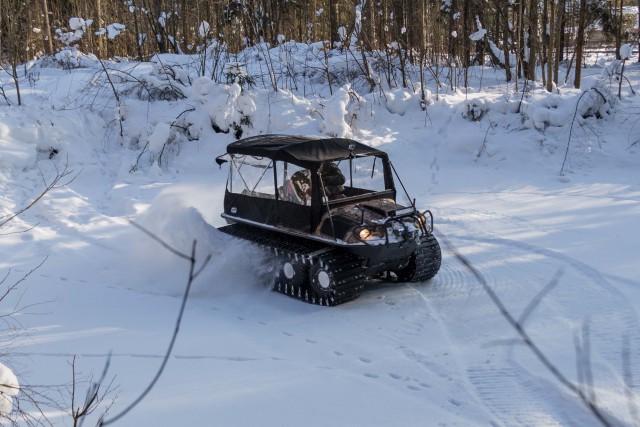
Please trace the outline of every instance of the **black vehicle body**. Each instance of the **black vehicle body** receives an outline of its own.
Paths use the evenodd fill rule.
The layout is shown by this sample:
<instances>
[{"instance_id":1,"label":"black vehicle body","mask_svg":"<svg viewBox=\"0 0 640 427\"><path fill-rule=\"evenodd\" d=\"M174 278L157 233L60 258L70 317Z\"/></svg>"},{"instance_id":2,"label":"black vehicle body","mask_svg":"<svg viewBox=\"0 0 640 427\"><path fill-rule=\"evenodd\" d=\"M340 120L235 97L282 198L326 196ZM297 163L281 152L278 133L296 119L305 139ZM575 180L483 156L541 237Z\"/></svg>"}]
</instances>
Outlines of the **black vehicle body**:
<instances>
[{"instance_id":1,"label":"black vehicle body","mask_svg":"<svg viewBox=\"0 0 640 427\"><path fill-rule=\"evenodd\" d=\"M440 265L440 250L433 236L433 217L429 211L418 212L413 201L407 207L396 203L397 189L393 178L395 171L386 153L353 140L341 138L320 138L278 135L266 135L248 138L229 144L226 154L216 158L217 164L230 163L229 176L225 193L223 217L235 227L222 230L252 241L252 233L257 236L271 233L271 238L282 234L276 240L304 246L305 241L313 248L331 248L335 259L350 259L352 264L357 265L361 282L385 272L393 271L401 280L425 280L435 275ZM294 253L287 256L306 258L303 264L323 263L311 256ZM298 277L309 275L308 269L297 264L286 268L295 268ZM315 286L315 291L325 296L335 296L335 290ZM313 276L307 280L297 280L298 286L313 285ZM429 265L428 272L421 271L416 261ZM417 250L429 246L428 254L424 255ZM418 254L430 260L415 260ZM284 274L285 279L292 274Z\"/></svg>"}]
</instances>

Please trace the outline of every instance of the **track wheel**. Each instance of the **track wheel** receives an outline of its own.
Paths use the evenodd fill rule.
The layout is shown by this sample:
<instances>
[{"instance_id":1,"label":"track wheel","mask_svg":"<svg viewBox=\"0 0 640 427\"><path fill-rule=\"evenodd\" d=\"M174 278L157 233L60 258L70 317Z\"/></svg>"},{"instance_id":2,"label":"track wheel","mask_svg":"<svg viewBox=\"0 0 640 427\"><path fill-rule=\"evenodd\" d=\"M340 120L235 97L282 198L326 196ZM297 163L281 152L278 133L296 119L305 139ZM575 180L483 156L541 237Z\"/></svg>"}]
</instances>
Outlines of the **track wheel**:
<instances>
[{"instance_id":1,"label":"track wheel","mask_svg":"<svg viewBox=\"0 0 640 427\"><path fill-rule=\"evenodd\" d=\"M400 269L394 270L395 275L396 274L398 282L409 282L413 279L417 269L416 256L414 253L410 258L410 259L406 266Z\"/></svg>"},{"instance_id":2,"label":"track wheel","mask_svg":"<svg viewBox=\"0 0 640 427\"><path fill-rule=\"evenodd\" d=\"M275 286L282 285L289 287L293 286L296 287L301 286L306 281L307 275L307 266L301 262L291 258L278 258L274 267L275 282Z\"/></svg>"},{"instance_id":3,"label":"track wheel","mask_svg":"<svg viewBox=\"0 0 640 427\"><path fill-rule=\"evenodd\" d=\"M313 264L309 270L309 282L314 291L321 296L331 296L335 291L336 282L335 275L327 264L319 265L321 264Z\"/></svg>"}]
</instances>

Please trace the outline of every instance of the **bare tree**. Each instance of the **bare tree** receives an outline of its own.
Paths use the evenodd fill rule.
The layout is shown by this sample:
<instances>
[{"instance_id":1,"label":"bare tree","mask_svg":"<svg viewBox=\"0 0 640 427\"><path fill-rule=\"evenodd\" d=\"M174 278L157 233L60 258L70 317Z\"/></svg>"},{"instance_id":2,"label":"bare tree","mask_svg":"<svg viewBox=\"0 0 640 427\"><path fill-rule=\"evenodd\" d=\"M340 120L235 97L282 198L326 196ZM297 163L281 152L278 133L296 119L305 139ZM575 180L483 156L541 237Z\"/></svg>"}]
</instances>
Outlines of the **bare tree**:
<instances>
[{"instance_id":1,"label":"bare tree","mask_svg":"<svg viewBox=\"0 0 640 427\"><path fill-rule=\"evenodd\" d=\"M585 38L585 29L586 23L587 5L586 0L580 0L580 8L579 12L577 36L576 39L575 70L574 87L579 90L581 83L581 72L582 68L583 54Z\"/></svg>"},{"instance_id":2,"label":"bare tree","mask_svg":"<svg viewBox=\"0 0 640 427\"><path fill-rule=\"evenodd\" d=\"M197 0L94 0L83 2L76 0L37 0L37 8L25 7L28 3L21 0L2 0L0 19L0 52L6 64L25 62L34 52L55 53L54 33L59 30L65 31L70 16L81 16L92 19L95 27L104 28L114 22L122 23L127 29L117 39L110 39L87 32L80 46L104 59L116 55L136 57L140 61L146 56L159 53L192 51L200 38L198 31L200 23L205 20L211 24L212 34L232 54L263 41L273 45L279 36L304 43L311 41L328 41L330 51L340 39L339 29L342 25L351 34L357 4L362 15L358 49L376 55L386 67L385 74L389 85L410 85L412 66L424 69L450 64L466 75L468 65L483 63L488 40L503 51L497 55L491 48L486 50L495 63L505 67L505 80L513 80L511 69L515 66L516 78L535 79L536 65L546 65L542 78L549 89L557 82L558 66L564 55L567 29L572 29L582 10L575 1L545 0L541 3L531 0L494 0L488 3L477 0L355 0L350 3L339 0L314 0L307 2L278 2L273 0L217 1ZM622 0L612 1L603 18L610 33L616 35L615 43L619 45L621 38ZM489 32L486 40L473 42L468 37L475 32L478 18ZM42 29L37 37L29 31L27 23ZM365 79L371 70L359 59ZM459 77L449 74L450 86L455 86ZM585 39L582 33L571 38L577 43ZM18 74L8 65L7 70L17 79ZM515 53L516 63L510 59Z\"/></svg>"},{"instance_id":3,"label":"bare tree","mask_svg":"<svg viewBox=\"0 0 640 427\"><path fill-rule=\"evenodd\" d=\"M46 410L50 408L61 410L62 406L53 396L59 394L63 386L34 386L27 384L21 384L18 393L14 398L14 411L9 414L0 414L0 424L8 423L13 426L24 425L30 426L51 424L46 415ZM57 170L55 177L48 182L42 174L45 189L23 208L0 217L0 237L4 235L29 232L33 227L11 231L4 232L16 219L32 208L51 191L72 181L75 177L66 165L62 170ZM17 320L19 315L23 314L26 310L42 303L25 305L21 304L22 298L18 297L11 310L0 316L0 333L3 345L20 337L25 331L24 326ZM29 271L13 281L9 281L11 269L0 279L0 303L9 304L9 297L16 293L22 284L46 262L46 257ZM11 354L0 354L0 359L7 359Z\"/></svg>"},{"instance_id":4,"label":"bare tree","mask_svg":"<svg viewBox=\"0 0 640 427\"><path fill-rule=\"evenodd\" d=\"M100 414L97 424L99 425L105 417L112 406L115 402L115 397L108 402L107 399L114 391L113 384L113 379L107 384L105 384L107 374L109 366L110 359L108 359L103 370L101 377L96 381L89 377L89 384L84 399L80 405L77 405L77 395L79 382L76 371L76 358L75 355L70 363L72 372L71 397L71 416L73 423L73 427L80 427L85 419L103 406L105 407Z\"/></svg>"}]
</instances>

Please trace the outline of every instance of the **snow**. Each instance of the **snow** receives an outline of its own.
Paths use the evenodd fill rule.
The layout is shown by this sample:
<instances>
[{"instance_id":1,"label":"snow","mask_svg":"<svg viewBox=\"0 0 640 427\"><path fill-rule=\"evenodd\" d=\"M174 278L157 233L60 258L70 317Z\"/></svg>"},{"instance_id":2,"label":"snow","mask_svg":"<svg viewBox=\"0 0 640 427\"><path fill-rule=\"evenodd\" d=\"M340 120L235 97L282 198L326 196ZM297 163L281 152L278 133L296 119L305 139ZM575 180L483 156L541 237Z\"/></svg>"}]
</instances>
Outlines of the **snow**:
<instances>
[{"instance_id":1,"label":"snow","mask_svg":"<svg viewBox=\"0 0 640 427\"><path fill-rule=\"evenodd\" d=\"M61 68L56 61L38 63L39 81L22 91L24 106L0 106L0 217L29 204L65 165L74 172L33 207L0 230L0 292L46 259L43 264L0 303L0 316L17 306L30 307L18 318L27 333L9 342L3 337L0 384L23 386L11 399L1 385L0 413L29 389L25 385L69 384L72 357L81 375L97 379L111 353L108 377L118 386L118 398L109 413L115 415L138 396L157 371L174 327L190 266L132 225L142 226L179 251L189 254L195 239L198 268L212 255L193 286L174 351L156 387L119 425L389 426L436 425L455 426L598 425L583 403L555 379L520 341L475 278L454 255L454 248L475 266L517 320L526 311L525 329L548 358L571 381L578 383L577 360L589 359L596 402L613 425L631 426L636 422L629 408L639 404L640 288L638 273L640 194L638 111L639 64L627 63L621 101L610 69L595 64L585 68L582 90L563 84L551 95L536 83L523 95L504 81L504 72L490 67L469 69L470 91L451 90L428 81L426 112L420 108L420 92L411 88L385 87L368 94L357 83L332 85L333 95L319 73L273 93L268 84L252 87L222 83L189 67L199 61L183 55L160 55L151 63L106 63L121 95L119 106L95 58L69 49L55 61L70 60L78 67ZM419 209L431 209L443 253L442 269L430 283L402 284L376 280L356 301L332 308L308 305L269 291L264 285L266 259L259 250L218 232L227 175L212 162L234 138L233 125L245 121L243 136L278 133L351 137L387 151ZM248 50L236 58L248 76L259 76L259 61L249 61L257 50ZM47 417L56 426L72 425L67 414L51 410ZM290 52L302 64L311 49L305 45ZM339 76L344 55L331 53L331 65ZM549 283L556 283L530 312L528 306ZM16 100L7 75L1 77L8 99ZM173 79L160 64L185 70ZM125 79L117 70L133 73L135 81ZM576 355L576 341L590 353ZM612 89L614 99L597 94ZM179 88L184 97L169 96Z\"/></svg>"},{"instance_id":2,"label":"snow","mask_svg":"<svg viewBox=\"0 0 640 427\"><path fill-rule=\"evenodd\" d=\"M410 92L406 90L401 88L396 88L398 89L393 89L385 93L385 104L389 112L400 115L404 115L412 105L411 100L416 96Z\"/></svg>"},{"instance_id":3,"label":"snow","mask_svg":"<svg viewBox=\"0 0 640 427\"><path fill-rule=\"evenodd\" d=\"M160 153L165 145L168 141L171 134L171 129L169 124L165 123L158 123L155 127L152 134L149 137L149 150L155 153Z\"/></svg>"},{"instance_id":4,"label":"snow","mask_svg":"<svg viewBox=\"0 0 640 427\"><path fill-rule=\"evenodd\" d=\"M200 36L204 38L205 37L209 34L210 28L210 26L208 22L206 21L202 21L198 28L198 32Z\"/></svg>"},{"instance_id":5,"label":"snow","mask_svg":"<svg viewBox=\"0 0 640 427\"><path fill-rule=\"evenodd\" d=\"M479 30L469 36L470 40L475 41L479 41L483 39L487 32L487 30L483 28L483 27L480 21L479 16L476 16L476 24L478 29Z\"/></svg>"},{"instance_id":6,"label":"snow","mask_svg":"<svg viewBox=\"0 0 640 427\"><path fill-rule=\"evenodd\" d=\"M341 41L346 39L346 30L344 26L340 26L337 30L338 35Z\"/></svg>"},{"instance_id":7,"label":"snow","mask_svg":"<svg viewBox=\"0 0 640 427\"><path fill-rule=\"evenodd\" d=\"M505 63L505 58L504 51L497 46L492 40L489 40L488 42L491 50L495 56L495 57L499 59L500 63L500 64L504 65ZM511 53L509 55L509 61L510 65L515 64L515 55Z\"/></svg>"},{"instance_id":8,"label":"snow","mask_svg":"<svg viewBox=\"0 0 640 427\"><path fill-rule=\"evenodd\" d=\"M324 119L320 126L321 130L326 134L330 136L343 138L351 136L351 129L346 120L346 116L348 115L347 107L350 101L349 85L346 85L338 89L325 108L323 112Z\"/></svg>"},{"instance_id":9,"label":"snow","mask_svg":"<svg viewBox=\"0 0 640 427\"><path fill-rule=\"evenodd\" d=\"M11 413L13 406L13 396L17 395L19 391L19 385L18 380L12 370L2 363L0 363L0 418Z\"/></svg>"},{"instance_id":10,"label":"snow","mask_svg":"<svg viewBox=\"0 0 640 427\"><path fill-rule=\"evenodd\" d=\"M361 32L362 24L362 11L366 4L366 0L362 0L355 8L354 21L353 32L352 32L349 45L350 49L356 49L357 44Z\"/></svg>"},{"instance_id":11,"label":"snow","mask_svg":"<svg viewBox=\"0 0 640 427\"><path fill-rule=\"evenodd\" d=\"M109 39L113 39L117 37L120 33L126 29L125 25L118 23L113 23L107 26L107 36Z\"/></svg>"},{"instance_id":12,"label":"snow","mask_svg":"<svg viewBox=\"0 0 640 427\"><path fill-rule=\"evenodd\" d=\"M20 168L20 169L33 166L36 156L35 144L31 142L27 141L13 139L7 140L11 131L7 124L2 123L0 126L0 167L7 168Z\"/></svg>"},{"instance_id":13,"label":"snow","mask_svg":"<svg viewBox=\"0 0 640 427\"><path fill-rule=\"evenodd\" d=\"M86 25L86 23L84 19L77 17L73 17L69 19L69 25L70 29L74 30L83 30Z\"/></svg>"}]
</instances>

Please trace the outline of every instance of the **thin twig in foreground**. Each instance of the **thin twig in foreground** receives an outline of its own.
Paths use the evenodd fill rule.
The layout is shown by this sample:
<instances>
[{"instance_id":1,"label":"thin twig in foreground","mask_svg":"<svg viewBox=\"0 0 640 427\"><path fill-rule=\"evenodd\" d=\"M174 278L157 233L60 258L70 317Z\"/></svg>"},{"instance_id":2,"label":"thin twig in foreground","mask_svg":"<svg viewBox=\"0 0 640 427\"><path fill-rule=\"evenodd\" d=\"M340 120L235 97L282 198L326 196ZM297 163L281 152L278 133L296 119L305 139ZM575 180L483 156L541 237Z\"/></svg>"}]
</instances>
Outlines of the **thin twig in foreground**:
<instances>
[{"instance_id":1,"label":"thin twig in foreground","mask_svg":"<svg viewBox=\"0 0 640 427\"><path fill-rule=\"evenodd\" d=\"M543 365L557 380L572 392L578 396L603 426L610 427L611 425L604 416L599 409L580 388L567 379L551 361L546 356L530 337L523 327L513 316L487 282L483 275L477 270L467 258L460 253L446 237L442 236L439 237L452 252L457 260L462 263L465 268L470 271L488 295L501 314Z\"/></svg>"},{"instance_id":2,"label":"thin twig in foreground","mask_svg":"<svg viewBox=\"0 0 640 427\"><path fill-rule=\"evenodd\" d=\"M145 233L172 253L181 258L188 260L190 264L189 275L175 327L167 350L160 367L152 380L139 397L135 399L132 403L119 413L109 419L103 419L99 421L98 426L106 426L115 422L122 418L139 404L153 388L162 374L168 362L178 335L192 283L203 270L205 265L210 261L212 255L208 255L196 272L196 250L197 242L195 239L192 245L191 254L187 255L177 250L152 233L148 230L132 221L132 225Z\"/></svg>"}]
</instances>

